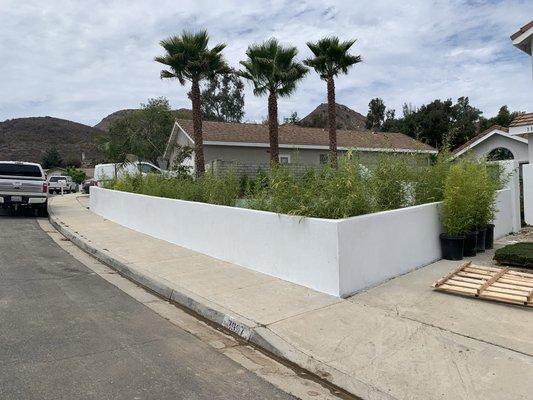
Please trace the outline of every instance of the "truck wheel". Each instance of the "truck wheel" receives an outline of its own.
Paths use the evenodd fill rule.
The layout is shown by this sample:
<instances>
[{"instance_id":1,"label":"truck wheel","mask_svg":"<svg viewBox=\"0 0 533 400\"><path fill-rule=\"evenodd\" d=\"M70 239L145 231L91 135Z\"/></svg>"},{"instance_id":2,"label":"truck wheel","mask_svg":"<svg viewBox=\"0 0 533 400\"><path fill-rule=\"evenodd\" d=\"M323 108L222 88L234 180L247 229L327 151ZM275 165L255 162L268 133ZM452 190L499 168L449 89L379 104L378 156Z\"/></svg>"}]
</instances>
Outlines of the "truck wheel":
<instances>
[{"instance_id":1,"label":"truck wheel","mask_svg":"<svg viewBox=\"0 0 533 400\"><path fill-rule=\"evenodd\" d=\"M48 217L48 213L47 206L46 204L42 206L39 206L37 209L37 216L40 217Z\"/></svg>"}]
</instances>

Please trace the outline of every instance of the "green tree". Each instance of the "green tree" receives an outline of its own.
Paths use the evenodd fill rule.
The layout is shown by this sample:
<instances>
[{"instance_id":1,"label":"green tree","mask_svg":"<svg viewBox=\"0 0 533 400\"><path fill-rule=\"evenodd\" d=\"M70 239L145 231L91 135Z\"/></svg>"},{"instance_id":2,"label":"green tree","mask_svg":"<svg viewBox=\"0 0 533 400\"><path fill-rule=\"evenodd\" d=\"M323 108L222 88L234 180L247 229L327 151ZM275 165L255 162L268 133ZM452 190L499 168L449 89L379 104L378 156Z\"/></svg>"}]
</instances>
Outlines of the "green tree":
<instances>
[{"instance_id":1,"label":"green tree","mask_svg":"<svg viewBox=\"0 0 533 400\"><path fill-rule=\"evenodd\" d=\"M63 161L61 156L59 152L56 147L50 147L45 153L42 157L41 162L42 166L44 169L48 169L62 166Z\"/></svg>"},{"instance_id":2,"label":"green tree","mask_svg":"<svg viewBox=\"0 0 533 400\"><path fill-rule=\"evenodd\" d=\"M222 52L226 45L220 44L208 49L209 37L206 30L195 33L184 31L181 36L172 36L159 42L166 52L164 56L156 57L155 61L167 66L169 68L161 71L161 79L177 79L183 86L187 81L191 81L191 95L193 115L193 126L195 146L195 160L196 176L204 175L205 167L203 148L202 119L200 81L210 79L219 74L229 73L230 69L222 56Z\"/></svg>"},{"instance_id":3,"label":"green tree","mask_svg":"<svg viewBox=\"0 0 533 400\"><path fill-rule=\"evenodd\" d=\"M109 162L120 163L125 162L129 155L133 155L140 159L147 160L155 164L159 158L164 152L169 133L172 128L174 118L168 100L163 97L149 99L146 104L141 104L141 108L125 115L112 123L109 129L109 134L103 147L105 153Z\"/></svg>"},{"instance_id":4,"label":"green tree","mask_svg":"<svg viewBox=\"0 0 533 400\"><path fill-rule=\"evenodd\" d=\"M201 105L202 115L205 120L228 122L241 122L244 115L244 85L241 79L237 75L233 74L225 74L221 76L216 76L208 81L207 86L201 91ZM191 97L191 92L188 96Z\"/></svg>"},{"instance_id":5,"label":"green tree","mask_svg":"<svg viewBox=\"0 0 533 400\"><path fill-rule=\"evenodd\" d=\"M254 95L261 96L268 93L268 117L270 148L270 158L272 163L278 164L279 151L278 136L278 97L288 97L294 92L297 82L303 78L308 71L303 65L294 60L298 52L296 47L283 47L274 37L260 44L250 45L246 51L247 59L240 62L244 69L239 71L239 75L248 80L253 84Z\"/></svg>"},{"instance_id":6,"label":"green tree","mask_svg":"<svg viewBox=\"0 0 533 400\"><path fill-rule=\"evenodd\" d=\"M499 125L503 127L508 127L517 115L520 113L516 111L510 112L507 105L504 105L500 107L498 114L494 117L488 119L482 117L480 118L479 129L480 131L484 131L494 125Z\"/></svg>"},{"instance_id":7,"label":"green tree","mask_svg":"<svg viewBox=\"0 0 533 400\"><path fill-rule=\"evenodd\" d=\"M76 184L80 184L84 181L86 177L86 173L83 170L71 167L68 167L66 173L67 175L72 177L72 179Z\"/></svg>"},{"instance_id":8,"label":"green tree","mask_svg":"<svg viewBox=\"0 0 533 400\"><path fill-rule=\"evenodd\" d=\"M284 120L284 124L291 124L296 125L300 122L300 118L298 117L298 113L295 111L291 113L289 117L285 117Z\"/></svg>"},{"instance_id":9,"label":"green tree","mask_svg":"<svg viewBox=\"0 0 533 400\"><path fill-rule=\"evenodd\" d=\"M340 42L339 37L327 37L320 39L317 43L308 42L307 45L312 52L314 57L305 60L304 64L312 68L319 74L320 78L326 81L327 85L328 112L329 132L329 155L331 164L335 167L337 166L337 149L336 126L335 87L335 79L340 73L347 74L350 67L362 61L361 55L348 54L349 50L356 40L351 40Z\"/></svg>"},{"instance_id":10,"label":"green tree","mask_svg":"<svg viewBox=\"0 0 533 400\"><path fill-rule=\"evenodd\" d=\"M444 144L448 144L451 149L455 148L466 142L476 134L478 126L477 123L482 113L480 110L470 105L468 97L459 97L455 105L452 106L452 120L450 128Z\"/></svg>"},{"instance_id":11,"label":"green tree","mask_svg":"<svg viewBox=\"0 0 533 400\"><path fill-rule=\"evenodd\" d=\"M386 108L384 103L381 98L373 98L369 103L369 110L366 119L366 128L371 129L380 130L385 120L385 116Z\"/></svg>"}]
</instances>

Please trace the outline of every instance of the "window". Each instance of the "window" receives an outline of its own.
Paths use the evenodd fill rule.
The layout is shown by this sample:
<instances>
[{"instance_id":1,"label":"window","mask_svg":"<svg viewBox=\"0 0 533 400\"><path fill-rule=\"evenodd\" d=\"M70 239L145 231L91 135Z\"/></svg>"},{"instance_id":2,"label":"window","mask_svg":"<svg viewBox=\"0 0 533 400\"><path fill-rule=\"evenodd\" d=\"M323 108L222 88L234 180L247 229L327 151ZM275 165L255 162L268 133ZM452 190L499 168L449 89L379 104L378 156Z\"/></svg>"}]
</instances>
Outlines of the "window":
<instances>
[{"instance_id":1,"label":"window","mask_svg":"<svg viewBox=\"0 0 533 400\"><path fill-rule=\"evenodd\" d=\"M290 155L284 154L280 154L279 157L279 163L282 164L289 164L290 162Z\"/></svg>"},{"instance_id":2,"label":"window","mask_svg":"<svg viewBox=\"0 0 533 400\"><path fill-rule=\"evenodd\" d=\"M146 173L158 173L159 171L157 169L150 165L145 163L141 163L140 167L141 171L141 172Z\"/></svg>"},{"instance_id":3,"label":"window","mask_svg":"<svg viewBox=\"0 0 533 400\"><path fill-rule=\"evenodd\" d=\"M42 172L40 168L36 165L23 164L5 163L0 163L0 175L7 176L33 177L42 177Z\"/></svg>"},{"instance_id":4,"label":"window","mask_svg":"<svg viewBox=\"0 0 533 400\"><path fill-rule=\"evenodd\" d=\"M329 155L326 153L322 154L320 154L320 160L319 158L320 164L324 165L328 163L329 159Z\"/></svg>"}]
</instances>

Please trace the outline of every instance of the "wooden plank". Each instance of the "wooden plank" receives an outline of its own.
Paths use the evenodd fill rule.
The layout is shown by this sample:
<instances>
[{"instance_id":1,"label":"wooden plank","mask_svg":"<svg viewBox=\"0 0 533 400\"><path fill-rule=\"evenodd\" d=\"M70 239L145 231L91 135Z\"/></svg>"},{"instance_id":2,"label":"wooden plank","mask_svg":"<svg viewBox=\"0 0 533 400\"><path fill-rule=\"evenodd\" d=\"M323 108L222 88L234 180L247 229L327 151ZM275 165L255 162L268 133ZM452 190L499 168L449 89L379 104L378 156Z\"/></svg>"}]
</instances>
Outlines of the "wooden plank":
<instances>
[{"instance_id":1,"label":"wooden plank","mask_svg":"<svg viewBox=\"0 0 533 400\"><path fill-rule=\"evenodd\" d=\"M442 285L444 283L451 277L462 270L466 267L471 264L471 262L467 262L460 265L456 268L440 279L432 286L434 287L438 287Z\"/></svg>"},{"instance_id":2,"label":"wooden plank","mask_svg":"<svg viewBox=\"0 0 533 400\"><path fill-rule=\"evenodd\" d=\"M481 286L481 287L477 289L477 295L479 296L481 292L488 288L491 284L495 282L501 277L508 271L508 270L507 266L506 268L502 268L499 272L495 272L495 274L489 279L484 283Z\"/></svg>"},{"instance_id":3,"label":"wooden plank","mask_svg":"<svg viewBox=\"0 0 533 400\"><path fill-rule=\"evenodd\" d=\"M528 293L530 294L526 295L526 303L531 303L533 300L533 289Z\"/></svg>"}]
</instances>

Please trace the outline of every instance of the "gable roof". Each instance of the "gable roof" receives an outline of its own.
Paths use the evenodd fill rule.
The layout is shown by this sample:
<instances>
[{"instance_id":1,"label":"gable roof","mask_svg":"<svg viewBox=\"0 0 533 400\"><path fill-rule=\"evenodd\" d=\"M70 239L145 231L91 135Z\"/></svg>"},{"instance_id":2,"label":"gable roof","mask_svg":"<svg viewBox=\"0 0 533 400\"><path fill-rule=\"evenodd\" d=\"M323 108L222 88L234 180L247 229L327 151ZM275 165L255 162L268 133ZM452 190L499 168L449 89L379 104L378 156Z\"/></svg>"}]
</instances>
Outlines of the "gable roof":
<instances>
[{"instance_id":1,"label":"gable roof","mask_svg":"<svg viewBox=\"0 0 533 400\"><path fill-rule=\"evenodd\" d=\"M480 133L452 151L452 156L453 158L457 157L462 154L474 147L480 143L486 140L495 134L498 134L510 139L519 141L527 144L527 140L523 138L516 135L508 135L508 128L498 125L494 125Z\"/></svg>"},{"instance_id":2,"label":"gable roof","mask_svg":"<svg viewBox=\"0 0 533 400\"><path fill-rule=\"evenodd\" d=\"M515 40L517 38L522 34L526 32L531 28L533 28L533 20L532 20L519 29L519 30L511 35L511 40Z\"/></svg>"},{"instance_id":3,"label":"gable roof","mask_svg":"<svg viewBox=\"0 0 533 400\"><path fill-rule=\"evenodd\" d=\"M437 153L436 149L428 145L401 133L383 132L375 132L364 130L337 130L337 142L339 149L352 149L368 151L391 151L408 152ZM217 122L211 121L204 121L202 126L204 145L226 145L252 147L267 147L269 143L269 136L268 125L262 124ZM329 136L328 131L321 128L302 127L290 124L279 125L279 139L280 147L301 148L329 148ZM192 142L193 135L192 120L179 120L175 122L187 135ZM175 144L176 136L171 136L168 144Z\"/></svg>"},{"instance_id":4,"label":"gable roof","mask_svg":"<svg viewBox=\"0 0 533 400\"><path fill-rule=\"evenodd\" d=\"M510 127L522 126L529 125L533 124L533 113L523 113L519 115L511 122Z\"/></svg>"}]
</instances>

